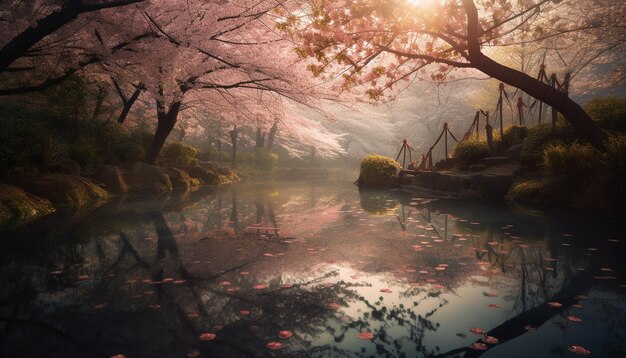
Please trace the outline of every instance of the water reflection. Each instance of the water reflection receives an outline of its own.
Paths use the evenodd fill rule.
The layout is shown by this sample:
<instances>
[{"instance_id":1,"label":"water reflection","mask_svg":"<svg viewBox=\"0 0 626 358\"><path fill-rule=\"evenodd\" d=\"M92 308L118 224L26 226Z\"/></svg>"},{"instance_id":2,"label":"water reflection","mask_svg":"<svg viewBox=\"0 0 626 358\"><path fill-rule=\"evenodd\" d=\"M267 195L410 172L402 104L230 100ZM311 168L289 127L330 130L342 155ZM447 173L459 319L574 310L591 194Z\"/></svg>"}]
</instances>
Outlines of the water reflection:
<instances>
[{"instance_id":1,"label":"water reflection","mask_svg":"<svg viewBox=\"0 0 626 358\"><path fill-rule=\"evenodd\" d=\"M621 230L623 223L582 217L566 220L550 215L525 215L501 206L484 206L474 203L435 201L404 196L397 192L365 192L360 194L348 183L300 183L269 184L245 183L212 193L174 198L164 202L114 202L81 217L60 217L40 221L18 232L3 233L0 309L1 353L6 356L110 356L121 353L129 357L168 356L244 357L271 356L353 357L478 356L559 356L571 345L581 345L603 356L620 356L624 351L625 318ZM470 327L479 327L501 342L482 352L468 348L482 337L469 332ZM215 340L199 340L202 333L215 333ZM286 340L276 335L284 329L294 333ZM268 342L281 342L280 350L267 349ZM372 339L359 339L359 333L372 332ZM557 302L561 307L549 306L546 302ZM612 330L616 335L600 334Z\"/></svg>"}]
</instances>

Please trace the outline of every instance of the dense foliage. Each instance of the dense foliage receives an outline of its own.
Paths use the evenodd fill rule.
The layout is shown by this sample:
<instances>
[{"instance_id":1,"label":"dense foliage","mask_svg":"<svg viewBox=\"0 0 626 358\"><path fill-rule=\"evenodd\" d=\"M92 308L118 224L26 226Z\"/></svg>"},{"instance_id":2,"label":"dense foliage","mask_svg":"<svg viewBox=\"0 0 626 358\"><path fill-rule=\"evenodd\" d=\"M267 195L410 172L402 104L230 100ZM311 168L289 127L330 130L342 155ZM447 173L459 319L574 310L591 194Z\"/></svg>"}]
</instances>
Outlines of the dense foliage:
<instances>
[{"instance_id":1,"label":"dense foliage","mask_svg":"<svg viewBox=\"0 0 626 358\"><path fill-rule=\"evenodd\" d=\"M456 158L461 165L475 164L482 159L488 156L490 152L488 145L486 141L469 140L459 143L454 149L453 158Z\"/></svg>"},{"instance_id":2,"label":"dense foliage","mask_svg":"<svg viewBox=\"0 0 626 358\"><path fill-rule=\"evenodd\" d=\"M378 187L383 188L397 186L396 177L396 173L401 167L396 161L388 157L377 155L369 155L361 161L360 168L360 172L362 183L365 187Z\"/></svg>"}]
</instances>

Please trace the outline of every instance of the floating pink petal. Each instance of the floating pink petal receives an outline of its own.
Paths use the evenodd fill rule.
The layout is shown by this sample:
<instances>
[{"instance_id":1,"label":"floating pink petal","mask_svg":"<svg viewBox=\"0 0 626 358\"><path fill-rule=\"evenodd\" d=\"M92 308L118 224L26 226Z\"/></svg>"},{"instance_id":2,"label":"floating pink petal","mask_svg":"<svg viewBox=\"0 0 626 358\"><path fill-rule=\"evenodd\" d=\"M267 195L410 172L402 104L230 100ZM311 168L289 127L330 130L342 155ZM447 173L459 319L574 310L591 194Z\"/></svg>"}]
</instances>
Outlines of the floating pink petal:
<instances>
[{"instance_id":1,"label":"floating pink petal","mask_svg":"<svg viewBox=\"0 0 626 358\"><path fill-rule=\"evenodd\" d=\"M291 331L287 330L283 330L278 332L278 337L285 339L292 337L293 333Z\"/></svg>"},{"instance_id":2,"label":"floating pink petal","mask_svg":"<svg viewBox=\"0 0 626 358\"><path fill-rule=\"evenodd\" d=\"M241 310L238 312L242 315L249 315L251 312L248 310Z\"/></svg>"},{"instance_id":3,"label":"floating pink petal","mask_svg":"<svg viewBox=\"0 0 626 358\"><path fill-rule=\"evenodd\" d=\"M568 347L568 350L573 353L584 355L590 355L591 353L591 351L581 346L573 345Z\"/></svg>"},{"instance_id":4,"label":"floating pink petal","mask_svg":"<svg viewBox=\"0 0 626 358\"><path fill-rule=\"evenodd\" d=\"M384 288L380 289L380 292L385 293L392 293L392 290L391 290L387 288Z\"/></svg>"},{"instance_id":5,"label":"floating pink petal","mask_svg":"<svg viewBox=\"0 0 626 358\"><path fill-rule=\"evenodd\" d=\"M256 284L258 285L254 285L253 288L257 290L260 290L268 288L269 287L265 284Z\"/></svg>"},{"instance_id":6,"label":"floating pink petal","mask_svg":"<svg viewBox=\"0 0 626 358\"><path fill-rule=\"evenodd\" d=\"M362 332L358 334L358 338L366 340L372 340L374 338L374 334L371 332Z\"/></svg>"},{"instance_id":7,"label":"floating pink petal","mask_svg":"<svg viewBox=\"0 0 626 358\"><path fill-rule=\"evenodd\" d=\"M200 340L205 341L211 341L215 339L216 338L216 334L212 333L202 333L199 337Z\"/></svg>"},{"instance_id":8,"label":"floating pink petal","mask_svg":"<svg viewBox=\"0 0 626 358\"><path fill-rule=\"evenodd\" d=\"M562 306L562 304L558 302L550 301L551 302L546 303L550 306L554 308L561 308Z\"/></svg>"},{"instance_id":9,"label":"floating pink petal","mask_svg":"<svg viewBox=\"0 0 626 358\"><path fill-rule=\"evenodd\" d=\"M485 343L492 344L498 344L500 340L492 336L485 336L481 338Z\"/></svg>"},{"instance_id":10,"label":"floating pink petal","mask_svg":"<svg viewBox=\"0 0 626 358\"><path fill-rule=\"evenodd\" d=\"M470 328L470 332L477 334L482 335L486 333L482 328L474 327L472 328Z\"/></svg>"},{"instance_id":11,"label":"floating pink petal","mask_svg":"<svg viewBox=\"0 0 626 358\"><path fill-rule=\"evenodd\" d=\"M572 315L568 315L567 318L569 321L576 322L582 322L582 319L578 317Z\"/></svg>"},{"instance_id":12,"label":"floating pink petal","mask_svg":"<svg viewBox=\"0 0 626 358\"><path fill-rule=\"evenodd\" d=\"M282 348L283 346L283 344L279 342L274 341L270 341L272 342L267 343L266 347L271 350L278 350Z\"/></svg>"},{"instance_id":13,"label":"floating pink petal","mask_svg":"<svg viewBox=\"0 0 626 358\"><path fill-rule=\"evenodd\" d=\"M500 307L499 305L495 304L490 304L489 303L488 308L495 309L499 309Z\"/></svg>"},{"instance_id":14,"label":"floating pink petal","mask_svg":"<svg viewBox=\"0 0 626 358\"><path fill-rule=\"evenodd\" d=\"M228 281L222 281L217 284L220 286L229 286L232 284Z\"/></svg>"},{"instance_id":15,"label":"floating pink petal","mask_svg":"<svg viewBox=\"0 0 626 358\"><path fill-rule=\"evenodd\" d=\"M480 350L487 350L488 348L486 344L477 342L478 343L473 343L470 347L471 349Z\"/></svg>"}]
</instances>

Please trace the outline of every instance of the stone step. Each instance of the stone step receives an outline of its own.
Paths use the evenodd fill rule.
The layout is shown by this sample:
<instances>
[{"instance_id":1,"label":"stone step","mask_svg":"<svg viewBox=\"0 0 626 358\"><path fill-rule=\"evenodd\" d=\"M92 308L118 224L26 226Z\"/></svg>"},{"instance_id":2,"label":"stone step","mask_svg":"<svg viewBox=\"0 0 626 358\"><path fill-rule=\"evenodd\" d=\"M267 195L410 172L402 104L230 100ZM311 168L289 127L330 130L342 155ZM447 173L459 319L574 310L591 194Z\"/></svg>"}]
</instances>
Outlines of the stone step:
<instances>
[{"instance_id":1,"label":"stone step","mask_svg":"<svg viewBox=\"0 0 626 358\"><path fill-rule=\"evenodd\" d=\"M483 159L482 160L483 163L487 165L497 165L507 163L510 161L510 158L502 156L497 156L495 157L487 157Z\"/></svg>"}]
</instances>

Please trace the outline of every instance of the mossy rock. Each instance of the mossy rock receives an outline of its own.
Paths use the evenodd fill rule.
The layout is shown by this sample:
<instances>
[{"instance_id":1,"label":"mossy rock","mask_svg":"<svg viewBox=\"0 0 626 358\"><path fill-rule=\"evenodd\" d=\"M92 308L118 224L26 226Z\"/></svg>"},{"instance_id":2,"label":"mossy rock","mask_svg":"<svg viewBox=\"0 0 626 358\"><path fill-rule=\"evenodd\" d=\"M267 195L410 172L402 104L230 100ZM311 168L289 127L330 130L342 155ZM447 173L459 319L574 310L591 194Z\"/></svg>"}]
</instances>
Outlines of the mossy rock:
<instances>
[{"instance_id":1,"label":"mossy rock","mask_svg":"<svg viewBox=\"0 0 626 358\"><path fill-rule=\"evenodd\" d=\"M123 172L124 181L128 184L129 192L142 193L155 193L159 194L172 191L173 187L170 177L164 168L154 165L143 163L134 163L130 169Z\"/></svg>"},{"instance_id":2,"label":"mossy rock","mask_svg":"<svg viewBox=\"0 0 626 358\"><path fill-rule=\"evenodd\" d=\"M220 183L222 184L226 184L235 182L240 180L240 179L239 175L235 172L227 168L217 168L217 172L220 176Z\"/></svg>"},{"instance_id":3,"label":"mossy rock","mask_svg":"<svg viewBox=\"0 0 626 358\"><path fill-rule=\"evenodd\" d=\"M0 225L3 226L10 223L25 223L37 218L54 212L55 210L50 201L32 195L25 192L21 189L12 185L0 184Z\"/></svg>"},{"instance_id":4,"label":"mossy rock","mask_svg":"<svg viewBox=\"0 0 626 358\"><path fill-rule=\"evenodd\" d=\"M22 178L15 184L21 187L27 192L48 200L56 205L74 208L78 208L103 200L110 198L111 194L92 180L82 177L63 174L49 174L41 176Z\"/></svg>"},{"instance_id":5,"label":"mossy rock","mask_svg":"<svg viewBox=\"0 0 626 358\"><path fill-rule=\"evenodd\" d=\"M191 185L191 178L189 174L185 171L177 168L167 168L167 172L170 177L171 182L174 190L179 190L186 191L190 189Z\"/></svg>"},{"instance_id":6,"label":"mossy rock","mask_svg":"<svg viewBox=\"0 0 626 358\"><path fill-rule=\"evenodd\" d=\"M111 165L101 165L95 172L92 177L97 181L103 184L106 189L111 192L119 194L123 194L128 192L129 190L128 184L124 181L123 171L119 167Z\"/></svg>"},{"instance_id":7,"label":"mossy rock","mask_svg":"<svg viewBox=\"0 0 626 358\"><path fill-rule=\"evenodd\" d=\"M187 171L192 178L196 178L202 180L203 184L208 185L213 185L215 186L220 184L220 176L216 170L199 167L190 167Z\"/></svg>"},{"instance_id":8,"label":"mossy rock","mask_svg":"<svg viewBox=\"0 0 626 358\"><path fill-rule=\"evenodd\" d=\"M397 172L401 167L396 161L388 157L377 155L369 155L361 161L360 169L359 184L360 187L371 188L387 188L396 187L398 184Z\"/></svg>"}]
</instances>

